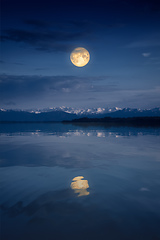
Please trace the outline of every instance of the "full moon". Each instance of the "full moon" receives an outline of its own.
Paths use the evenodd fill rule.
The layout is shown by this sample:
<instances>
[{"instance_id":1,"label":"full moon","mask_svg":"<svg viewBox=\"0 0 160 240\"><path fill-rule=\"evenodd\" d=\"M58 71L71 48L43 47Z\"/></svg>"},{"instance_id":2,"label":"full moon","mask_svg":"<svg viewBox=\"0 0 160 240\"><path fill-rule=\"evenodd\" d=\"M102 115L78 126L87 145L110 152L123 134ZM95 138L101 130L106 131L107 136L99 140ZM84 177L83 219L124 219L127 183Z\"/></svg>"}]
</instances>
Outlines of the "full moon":
<instances>
[{"instance_id":1,"label":"full moon","mask_svg":"<svg viewBox=\"0 0 160 240\"><path fill-rule=\"evenodd\" d=\"M79 47L77 48L76 48L72 51L70 55L70 59L73 64L78 67L82 67L86 65L89 61L90 59L90 55L88 51L85 48Z\"/></svg>"}]
</instances>

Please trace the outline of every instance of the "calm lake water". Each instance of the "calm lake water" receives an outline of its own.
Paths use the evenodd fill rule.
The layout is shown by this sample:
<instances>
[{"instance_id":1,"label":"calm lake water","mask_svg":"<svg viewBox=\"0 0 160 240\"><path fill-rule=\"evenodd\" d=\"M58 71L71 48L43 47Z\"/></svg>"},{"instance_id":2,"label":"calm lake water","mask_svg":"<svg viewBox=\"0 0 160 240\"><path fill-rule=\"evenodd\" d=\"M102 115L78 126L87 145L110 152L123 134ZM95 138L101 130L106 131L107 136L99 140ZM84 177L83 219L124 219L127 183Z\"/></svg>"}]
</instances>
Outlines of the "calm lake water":
<instances>
[{"instance_id":1,"label":"calm lake water","mask_svg":"<svg viewBox=\"0 0 160 240\"><path fill-rule=\"evenodd\" d=\"M71 239L82 240L99 239L112 240L116 239L129 240L160 240L160 128L142 128L116 127L108 128L104 126L77 126L66 124L0 124L0 172L1 184L0 195L1 227L0 232L2 240L21 240L44 239L51 240Z\"/></svg>"}]
</instances>

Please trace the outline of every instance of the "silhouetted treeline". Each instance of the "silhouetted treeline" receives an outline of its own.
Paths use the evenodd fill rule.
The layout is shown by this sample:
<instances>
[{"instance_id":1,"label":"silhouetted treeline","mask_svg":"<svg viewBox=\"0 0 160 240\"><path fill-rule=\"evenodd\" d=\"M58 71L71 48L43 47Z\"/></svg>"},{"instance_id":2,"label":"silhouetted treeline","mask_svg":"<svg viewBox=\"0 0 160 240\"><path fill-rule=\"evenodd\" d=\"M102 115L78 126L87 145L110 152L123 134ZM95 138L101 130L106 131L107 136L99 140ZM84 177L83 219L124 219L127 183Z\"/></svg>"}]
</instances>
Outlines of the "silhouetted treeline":
<instances>
[{"instance_id":1,"label":"silhouetted treeline","mask_svg":"<svg viewBox=\"0 0 160 240\"><path fill-rule=\"evenodd\" d=\"M160 127L160 117L142 117L124 118L113 118L109 117L101 118L90 118L84 117L86 118L75 119L71 121L62 121L65 123L82 124L102 124L116 126L138 126L142 127L142 126L146 127L150 126L155 127Z\"/></svg>"}]
</instances>

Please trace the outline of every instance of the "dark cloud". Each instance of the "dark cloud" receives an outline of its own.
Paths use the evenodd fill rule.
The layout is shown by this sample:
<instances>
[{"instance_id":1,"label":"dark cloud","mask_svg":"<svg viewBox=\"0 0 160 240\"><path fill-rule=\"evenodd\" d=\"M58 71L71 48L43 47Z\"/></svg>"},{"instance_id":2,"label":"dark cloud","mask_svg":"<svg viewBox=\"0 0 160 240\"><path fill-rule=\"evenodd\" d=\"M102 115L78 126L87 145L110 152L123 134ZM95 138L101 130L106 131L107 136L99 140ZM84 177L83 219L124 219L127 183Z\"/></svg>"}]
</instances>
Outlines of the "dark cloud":
<instances>
[{"instance_id":1,"label":"dark cloud","mask_svg":"<svg viewBox=\"0 0 160 240\"><path fill-rule=\"evenodd\" d=\"M38 75L32 76L25 76L5 75L1 75L0 78L0 97L1 99L13 97L28 96L36 95L37 94L41 94L48 91L57 92L66 92L88 90L92 90L91 79L90 77L86 78L71 76L42 76Z\"/></svg>"},{"instance_id":2,"label":"dark cloud","mask_svg":"<svg viewBox=\"0 0 160 240\"><path fill-rule=\"evenodd\" d=\"M6 106L12 106L16 105L16 103L12 101L9 101L4 103Z\"/></svg>"},{"instance_id":3,"label":"dark cloud","mask_svg":"<svg viewBox=\"0 0 160 240\"><path fill-rule=\"evenodd\" d=\"M33 26L39 28L44 28L49 26L50 24L46 22L38 20L32 19L28 20L24 20L24 22L25 24Z\"/></svg>"},{"instance_id":4,"label":"dark cloud","mask_svg":"<svg viewBox=\"0 0 160 240\"><path fill-rule=\"evenodd\" d=\"M40 20L33 19L29 19L22 22L29 26L26 28L26 26L25 25L24 29L20 29L12 28L4 30L1 37L2 41L7 42L5 41L10 41L18 43L22 43L33 46L36 50L45 51L58 51L67 52L72 50L70 49L73 49L74 42L78 40L78 41L84 38L86 39L90 34L93 28L93 23L92 23L87 20L82 20L80 21L76 20L64 21L64 20L56 22L48 22Z\"/></svg>"},{"instance_id":5,"label":"dark cloud","mask_svg":"<svg viewBox=\"0 0 160 240\"><path fill-rule=\"evenodd\" d=\"M50 51L70 51L71 42L81 39L87 36L88 35L88 31L84 30L78 31L80 30L74 31L70 31L48 30L38 31L31 30L13 29L9 29L4 31L4 33L1 38L2 38L2 41L12 41L14 42L28 44L32 46L37 50ZM73 47L73 42L72 45Z\"/></svg>"},{"instance_id":6,"label":"dark cloud","mask_svg":"<svg viewBox=\"0 0 160 240\"><path fill-rule=\"evenodd\" d=\"M12 95L12 94L17 95L23 95L27 93L31 94L35 94L36 92L43 91L51 90L65 92L66 89L70 91L80 91L85 90L94 92L95 91L103 91L110 90L116 88L116 83L115 85L110 83L106 87L103 85L101 86L93 84L97 81L102 83L105 78L107 79L109 77L100 77L89 77L67 76L45 76L37 75L29 76L25 75L23 76L9 75L3 74L1 75L0 76L0 97L4 96L8 97ZM40 69L42 68L38 69L36 70L42 70Z\"/></svg>"},{"instance_id":7,"label":"dark cloud","mask_svg":"<svg viewBox=\"0 0 160 240\"><path fill-rule=\"evenodd\" d=\"M51 69L49 68L35 68L35 71L41 71Z\"/></svg>"},{"instance_id":8,"label":"dark cloud","mask_svg":"<svg viewBox=\"0 0 160 240\"><path fill-rule=\"evenodd\" d=\"M48 22L36 19L30 19L22 21L28 26L26 30L26 26L22 29L12 28L4 30L1 37L2 41L6 42L7 41L11 41L17 43L22 43L33 46L36 50L43 51L56 51L69 52L73 49L74 43L76 46L76 41L79 41L83 39L90 39L90 42L94 37L94 33L98 30L102 30L113 28L121 28L125 26L125 24L113 21L112 23L100 22L86 19L82 20L70 20L64 21L64 18L60 21L56 22Z\"/></svg>"},{"instance_id":9,"label":"dark cloud","mask_svg":"<svg viewBox=\"0 0 160 240\"><path fill-rule=\"evenodd\" d=\"M73 21L69 21L68 24L74 26L72 27L81 28L91 28L93 24L91 21L87 20L71 20Z\"/></svg>"},{"instance_id":10,"label":"dark cloud","mask_svg":"<svg viewBox=\"0 0 160 240\"><path fill-rule=\"evenodd\" d=\"M80 103L84 102L86 105L86 100L90 97L98 97L95 95L103 93L103 95L107 93L109 94L115 92L118 86L110 83L104 85L103 81L104 77L87 77L65 76L43 76L39 75L31 76L2 75L1 74L0 78L0 98L1 104L7 102L12 101L19 105L25 103L33 105L37 103L39 105L47 107L47 106L55 106L67 104L75 102ZM96 80L103 85L95 85Z\"/></svg>"}]
</instances>

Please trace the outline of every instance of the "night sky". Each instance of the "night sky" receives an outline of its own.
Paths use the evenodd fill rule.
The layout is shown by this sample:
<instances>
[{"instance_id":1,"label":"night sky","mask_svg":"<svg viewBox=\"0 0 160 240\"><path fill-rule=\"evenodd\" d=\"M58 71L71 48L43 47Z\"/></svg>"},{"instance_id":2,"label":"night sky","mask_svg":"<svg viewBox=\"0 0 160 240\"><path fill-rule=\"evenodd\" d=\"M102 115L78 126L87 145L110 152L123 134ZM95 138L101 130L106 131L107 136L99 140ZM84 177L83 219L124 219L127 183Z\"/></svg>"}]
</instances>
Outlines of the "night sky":
<instances>
[{"instance_id":1,"label":"night sky","mask_svg":"<svg viewBox=\"0 0 160 240\"><path fill-rule=\"evenodd\" d=\"M24 1L20 0L2 0L1 7L1 18L2 22L1 27L0 81L0 108L11 109L26 109L37 108L41 109L49 107L58 107L62 106L79 108L98 107L120 107L143 108L152 108L160 106L160 0L107 0L103 1L99 0L95 2L86 0L77 1L31 0ZM75 47L85 47L90 53L91 60L85 67L79 68L73 65L70 60L70 54Z\"/></svg>"}]
</instances>

